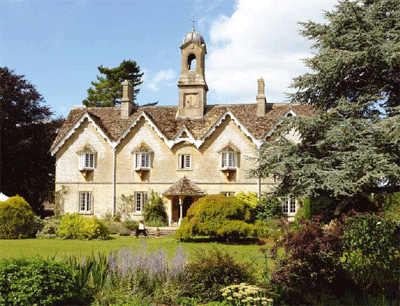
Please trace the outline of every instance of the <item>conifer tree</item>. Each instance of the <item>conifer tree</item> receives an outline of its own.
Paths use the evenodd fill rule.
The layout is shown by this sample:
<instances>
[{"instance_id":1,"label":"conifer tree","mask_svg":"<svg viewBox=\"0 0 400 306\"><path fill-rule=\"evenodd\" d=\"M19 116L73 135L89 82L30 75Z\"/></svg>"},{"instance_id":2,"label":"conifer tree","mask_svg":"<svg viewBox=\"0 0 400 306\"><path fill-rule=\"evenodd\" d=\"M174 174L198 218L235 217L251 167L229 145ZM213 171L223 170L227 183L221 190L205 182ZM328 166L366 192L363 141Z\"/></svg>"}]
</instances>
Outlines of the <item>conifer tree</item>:
<instances>
[{"instance_id":1,"label":"conifer tree","mask_svg":"<svg viewBox=\"0 0 400 306\"><path fill-rule=\"evenodd\" d=\"M97 76L97 82L94 81L91 83L93 87L91 87L87 90L88 96L83 102L86 107L97 106L104 107L109 106L116 106L120 104L122 96L122 82L125 80L129 80L134 88L134 100L141 89L136 87L144 82L141 79L144 74L140 72L140 68L135 61L129 60L124 60L118 67L110 68L99 66L98 69L103 76Z\"/></svg>"},{"instance_id":2,"label":"conifer tree","mask_svg":"<svg viewBox=\"0 0 400 306\"><path fill-rule=\"evenodd\" d=\"M315 107L316 115L311 118L292 117L286 121L286 126L275 133L273 140L266 143L260 151L259 166L252 171L253 175L262 177L273 176L280 182L275 192L279 196L292 195L298 197L324 198L332 203L338 213L346 206L366 205L365 199L373 193L400 191L400 34L400 0L344 0L338 2L333 11L324 13L328 23L321 24L312 22L302 23L303 28L302 35L315 41L316 54L304 62L312 71L293 79L293 87L299 90L291 96L292 102L306 103ZM287 139L285 135L294 131L300 134L301 142L296 144Z\"/></svg>"}]
</instances>

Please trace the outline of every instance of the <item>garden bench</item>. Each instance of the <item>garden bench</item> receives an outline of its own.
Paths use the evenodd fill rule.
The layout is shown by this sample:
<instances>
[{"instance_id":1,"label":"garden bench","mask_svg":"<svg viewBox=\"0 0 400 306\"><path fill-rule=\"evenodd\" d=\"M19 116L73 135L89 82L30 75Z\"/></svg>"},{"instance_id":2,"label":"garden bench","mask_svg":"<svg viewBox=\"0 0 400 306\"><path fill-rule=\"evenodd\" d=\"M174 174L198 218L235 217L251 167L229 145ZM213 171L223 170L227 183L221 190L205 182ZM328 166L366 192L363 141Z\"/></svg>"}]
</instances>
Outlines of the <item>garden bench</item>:
<instances>
[{"instance_id":1,"label":"garden bench","mask_svg":"<svg viewBox=\"0 0 400 306\"><path fill-rule=\"evenodd\" d=\"M137 239L141 233L142 234L146 237L148 237L148 230L146 229L143 221L140 221L139 226L136 230L135 236L136 236Z\"/></svg>"}]
</instances>

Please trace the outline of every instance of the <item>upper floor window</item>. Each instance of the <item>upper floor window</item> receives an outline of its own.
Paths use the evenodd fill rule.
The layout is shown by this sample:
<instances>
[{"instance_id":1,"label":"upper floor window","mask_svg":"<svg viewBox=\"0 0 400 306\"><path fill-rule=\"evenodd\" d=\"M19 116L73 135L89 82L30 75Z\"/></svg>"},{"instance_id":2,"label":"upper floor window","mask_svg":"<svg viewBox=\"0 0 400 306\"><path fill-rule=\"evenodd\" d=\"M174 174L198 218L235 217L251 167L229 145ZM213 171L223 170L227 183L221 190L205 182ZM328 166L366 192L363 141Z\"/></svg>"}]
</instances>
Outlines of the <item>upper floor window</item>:
<instances>
[{"instance_id":1,"label":"upper floor window","mask_svg":"<svg viewBox=\"0 0 400 306\"><path fill-rule=\"evenodd\" d=\"M221 168L224 169L236 169L237 167L237 153L235 152L221 152Z\"/></svg>"},{"instance_id":2,"label":"upper floor window","mask_svg":"<svg viewBox=\"0 0 400 306\"><path fill-rule=\"evenodd\" d=\"M136 152L135 155L135 170L140 170L140 169L144 170L146 169L150 169L150 154L146 152Z\"/></svg>"},{"instance_id":3,"label":"upper floor window","mask_svg":"<svg viewBox=\"0 0 400 306\"><path fill-rule=\"evenodd\" d=\"M187 154L181 154L183 155L179 155L178 160L178 169L183 170L191 170L192 165L191 164L191 155Z\"/></svg>"},{"instance_id":4,"label":"upper floor window","mask_svg":"<svg viewBox=\"0 0 400 306\"><path fill-rule=\"evenodd\" d=\"M95 154L93 153L84 153L80 155L80 165L79 169L82 170L92 170L94 169L95 161Z\"/></svg>"},{"instance_id":5,"label":"upper floor window","mask_svg":"<svg viewBox=\"0 0 400 306\"><path fill-rule=\"evenodd\" d=\"M82 213L91 213L92 211L92 193L90 192L80 192L79 195L79 212Z\"/></svg>"},{"instance_id":6,"label":"upper floor window","mask_svg":"<svg viewBox=\"0 0 400 306\"><path fill-rule=\"evenodd\" d=\"M291 215L295 215L297 210L296 201L297 200L293 197L288 197L283 199L282 208L284 214Z\"/></svg>"},{"instance_id":7,"label":"upper floor window","mask_svg":"<svg viewBox=\"0 0 400 306\"><path fill-rule=\"evenodd\" d=\"M96 157L97 153L96 152L92 146L88 144L86 144L83 148L78 151L77 153L79 156L79 170L83 171L94 170L96 165Z\"/></svg>"},{"instance_id":8,"label":"upper floor window","mask_svg":"<svg viewBox=\"0 0 400 306\"><path fill-rule=\"evenodd\" d=\"M135 212L142 212L144 208L144 204L146 203L148 197L148 193L146 192L135 192Z\"/></svg>"}]
</instances>

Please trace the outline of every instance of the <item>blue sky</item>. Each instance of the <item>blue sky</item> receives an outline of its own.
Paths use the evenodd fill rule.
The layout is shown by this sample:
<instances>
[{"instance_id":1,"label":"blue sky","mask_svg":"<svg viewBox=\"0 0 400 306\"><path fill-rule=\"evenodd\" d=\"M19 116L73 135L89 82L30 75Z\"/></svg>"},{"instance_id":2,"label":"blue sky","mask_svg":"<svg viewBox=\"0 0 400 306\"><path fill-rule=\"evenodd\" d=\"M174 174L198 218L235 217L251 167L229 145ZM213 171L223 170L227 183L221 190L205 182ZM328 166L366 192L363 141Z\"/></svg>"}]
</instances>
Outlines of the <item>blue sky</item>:
<instances>
[{"instance_id":1,"label":"blue sky","mask_svg":"<svg viewBox=\"0 0 400 306\"><path fill-rule=\"evenodd\" d=\"M0 0L0 66L6 66L25 76L43 96L56 115L66 116L72 106L82 106L82 101L87 95L86 91L98 74L97 66L116 67L125 59L134 59L145 73L137 100L140 105L159 100L159 105L178 105L178 89L176 85L179 77L181 60L179 47L185 34L191 30L192 24L191 20L194 14L196 30L203 35L207 45L208 54L206 58L206 80L209 87L208 104L231 103L253 103L257 92L257 79L261 76L265 78L267 100L271 102L285 102L291 79L307 70L300 59L312 56L311 43L298 34L300 27L296 22L311 20L323 22L322 10L331 11L336 1L332 0L171 0L148 0L116 1L94 0L56 1Z\"/></svg>"}]
</instances>

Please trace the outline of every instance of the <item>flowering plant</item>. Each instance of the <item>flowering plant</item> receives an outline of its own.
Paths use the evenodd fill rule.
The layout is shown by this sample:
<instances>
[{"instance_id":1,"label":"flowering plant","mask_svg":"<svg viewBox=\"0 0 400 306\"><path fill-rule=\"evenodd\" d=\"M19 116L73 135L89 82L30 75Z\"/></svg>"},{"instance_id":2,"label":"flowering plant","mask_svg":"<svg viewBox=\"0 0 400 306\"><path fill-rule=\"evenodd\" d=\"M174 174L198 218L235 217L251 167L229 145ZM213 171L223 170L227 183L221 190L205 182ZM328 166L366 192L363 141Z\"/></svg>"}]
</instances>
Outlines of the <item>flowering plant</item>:
<instances>
[{"instance_id":1,"label":"flowering plant","mask_svg":"<svg viewBox=\"0 0 400 306\"><path fill-rule=\"evenodd\" d=\"M269 296L274 294L266 289L260 288L253 285L249 285L245 283L241 283L240 285L232 285L225 287L221 289L221 293L225 300L231 304L236 306L239 305L265 305L269 306L273 305L273 299Z\"/></svg>"}]
</instances>

